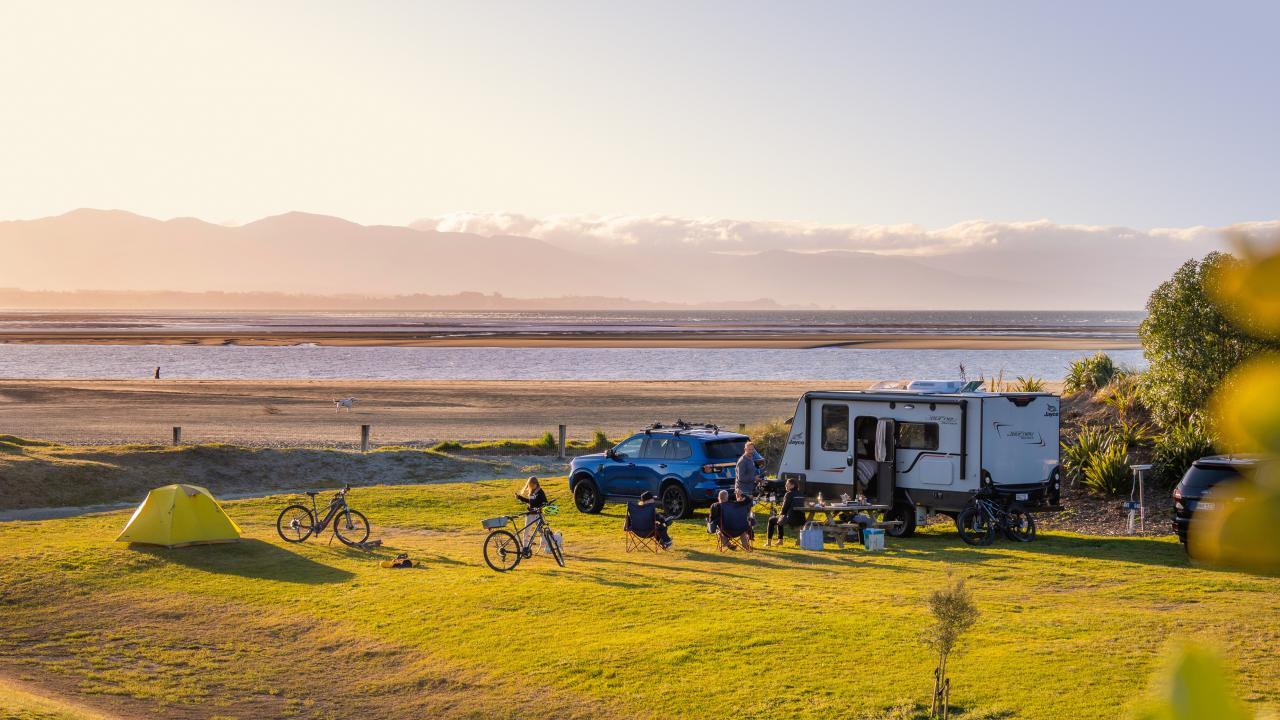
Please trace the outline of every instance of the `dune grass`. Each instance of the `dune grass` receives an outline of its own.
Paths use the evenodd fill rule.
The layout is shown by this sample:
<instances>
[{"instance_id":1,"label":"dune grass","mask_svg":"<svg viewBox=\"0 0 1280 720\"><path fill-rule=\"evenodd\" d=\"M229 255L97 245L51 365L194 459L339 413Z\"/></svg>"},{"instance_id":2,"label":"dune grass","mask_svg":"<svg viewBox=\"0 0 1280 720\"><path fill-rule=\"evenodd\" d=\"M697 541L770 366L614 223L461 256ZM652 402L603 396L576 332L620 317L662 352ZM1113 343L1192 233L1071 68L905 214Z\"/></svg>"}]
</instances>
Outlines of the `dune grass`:
<instances>
[{"instance_id":1,"label":"dune grass","mask_svg":"<svg viewBox=\"0 0 1280 720\"><path fill-rule=\"evenodd\" d=\"M556 455L558 451L558 439L549 431L534 439L518 439L512 438L470 442L454 441L444 441L432 446L431 450L439 453L495 456L508 455L523 455L546 456ZM566 455L571 457L588 453L601 452L618 442L609 439L603 432L596 431L590 441L566 439Z\"/></svg>"},{"instance_id":2,"label":"dune grass","mask_svg":"<svg viewBox=\"0 0 1280 720\"><path fill-rule=\"evenodd\" d=\"M982 611L977 625L952 665L954 718L1116 718L1131 712L1171 638L1193 637L1219 648L1235 665L1240 694L1257 705L1280 702L1280 579L1191 567L1173 539L1105 538L1049 533L1030 545L964 546L949 527L931 528L876 555L853 548L812 553L788 546L747 555L716 553L697 518L674 527L675 550L661 555L624 553L617 505L594 517L575 512L562 479L547 484L565 510L550 520L565 536L567 568L537 556L504 575L483 566L481 518L515 511L516 480L355 490L350 503L367 514L387 547L371 555L320 539L289 546L275 537L274 516L293 496L225 503L247 538L238 544L166 550L113 544L127 512L1 525L0 677L23 675L49 691L128 716L255 718L332 716L413 717L918 717L931 687L931 658L918 639L929 620L924 598L952 572L966 577ZM406 570L382 569L377 561L399 551L409 552L423 566Z\"/></svg>"}]
</instances>

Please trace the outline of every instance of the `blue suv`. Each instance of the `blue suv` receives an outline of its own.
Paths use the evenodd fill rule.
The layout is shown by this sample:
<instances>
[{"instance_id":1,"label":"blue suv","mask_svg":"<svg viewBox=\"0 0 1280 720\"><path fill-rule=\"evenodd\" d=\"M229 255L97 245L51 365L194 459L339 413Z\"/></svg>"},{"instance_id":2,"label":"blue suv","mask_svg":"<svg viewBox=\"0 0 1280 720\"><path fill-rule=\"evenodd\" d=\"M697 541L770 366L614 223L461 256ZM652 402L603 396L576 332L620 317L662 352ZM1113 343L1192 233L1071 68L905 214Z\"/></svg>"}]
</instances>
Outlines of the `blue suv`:
<instances>
[{"instance_id":1,"label":"blue suv","mask_svg":"<svg viewBox=\"0 0 1280 720\"><path fill-rule=\"evenodd\" d=\"M645 491L653 492L660 500L667 514L676 518L686 517L693 508L710 506L720 489L733 489L736 463L749 439L746 435L721 431L714 425L695 425L679 422L673 425L656 424L630 437L604 453L578 456L570 463L569 484L577 509L585 513L599 513L607 500L626 501L636 499Z\"/></svg>"}]
</instances>

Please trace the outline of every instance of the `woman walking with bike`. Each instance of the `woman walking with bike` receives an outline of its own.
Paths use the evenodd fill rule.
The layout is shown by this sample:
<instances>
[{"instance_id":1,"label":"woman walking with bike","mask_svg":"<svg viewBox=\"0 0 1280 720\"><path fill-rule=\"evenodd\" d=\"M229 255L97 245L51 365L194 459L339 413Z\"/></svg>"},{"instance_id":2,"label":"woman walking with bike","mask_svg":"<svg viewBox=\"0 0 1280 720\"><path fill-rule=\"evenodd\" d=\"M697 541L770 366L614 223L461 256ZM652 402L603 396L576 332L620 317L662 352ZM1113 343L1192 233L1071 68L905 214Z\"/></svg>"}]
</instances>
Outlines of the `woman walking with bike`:
<instances>
[{"instance_id":1,"label":"woman walking with bike","mask_svg":"<svg viewBox=\"0 0 1280 720\"><path fill-rule=\"evenodd\" d=\"M515 495L516 499L526 504L529 512L525 514L525 521L521 531L522 535L534 523L540 509L547 504L547 497L536 476L530 476L522 490ZM527 542L531 538L525 538Z\"/></svg>"}]
</instances>

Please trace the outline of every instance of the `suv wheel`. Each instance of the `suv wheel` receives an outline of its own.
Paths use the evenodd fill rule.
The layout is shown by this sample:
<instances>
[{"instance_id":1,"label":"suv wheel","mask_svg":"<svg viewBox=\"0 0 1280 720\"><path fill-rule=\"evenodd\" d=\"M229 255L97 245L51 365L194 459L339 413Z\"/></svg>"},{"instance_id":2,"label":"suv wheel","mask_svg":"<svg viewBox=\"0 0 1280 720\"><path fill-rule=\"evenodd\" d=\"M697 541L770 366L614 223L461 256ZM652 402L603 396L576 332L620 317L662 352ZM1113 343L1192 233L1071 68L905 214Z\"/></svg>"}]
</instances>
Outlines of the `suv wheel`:
<instances>
[{"instance_id":1,"label":"suv wheel","mask_svg":"<svg viewBox=\"0 0 1280 720\"><path fill-rule=\"evenodd\" d=\"M691 512L691 505L687 492L679 483L671 483L662 489L660 499L667 515L675 519L685 518Z\"/></svg>"},{"instance_id":2,"label":"suv wheel","mask_svg":"<svg viewBox=\"0 0 1280 720\"><path fill-rule=\"evenodd\" d=\"M575 505L580 512L593 514L598 513L603 509L604 499L593 479L583 478L577 483L574 490L574 497Z\"/></svg>"}]
</instances>

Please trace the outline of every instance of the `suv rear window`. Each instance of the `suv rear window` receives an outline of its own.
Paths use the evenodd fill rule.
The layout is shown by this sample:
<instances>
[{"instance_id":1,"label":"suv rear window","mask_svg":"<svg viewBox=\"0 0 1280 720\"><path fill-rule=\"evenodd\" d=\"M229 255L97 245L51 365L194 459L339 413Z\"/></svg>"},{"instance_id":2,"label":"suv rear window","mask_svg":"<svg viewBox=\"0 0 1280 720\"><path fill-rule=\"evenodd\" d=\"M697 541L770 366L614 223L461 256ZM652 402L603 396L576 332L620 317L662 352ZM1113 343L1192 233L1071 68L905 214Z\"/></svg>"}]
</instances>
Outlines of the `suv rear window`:
<instances>
[{"instance_id":1,"label":"suv rear window","mask_svg":"<svg viewBox=\"0 0 1280 720\"><path fill-rule=\"evenodd\" d=\"M692 453L689 443L683 439L668 437L653 437L646 440L642 457L649 459L662 459L677 460L689 458Z\"/></svg>"},{"instance_id":2,"label":"suv rear window","mask_svg":"<svg viewBox=\"0 0 1280 720\"><path fill-rule=\"evenodd\" d=\"M725 439L712 441L705 443L706 452L708 459L715 460L735 460L743 454L747 440L743 439Z\"/></svg>"},{"instance_id":3,"label":"suv rear window","mask_svg":"<svg viewBox=\"0 0 1280 720\"><path fill-rule=\"evenodd\" d=\"M1241 475L1235 470L1228 467L1210 467L1193 465L1184 476L1178 487L1183 497L1201 497L1208 489L1221 482L1238 479Z\"/></svg>"}]
</instances>

